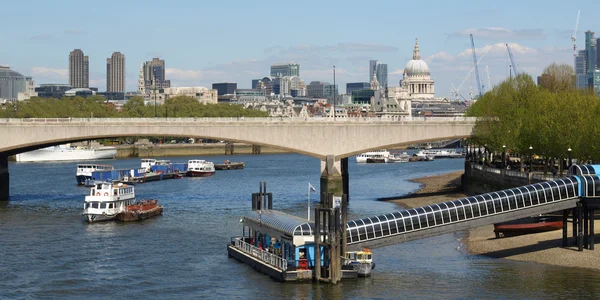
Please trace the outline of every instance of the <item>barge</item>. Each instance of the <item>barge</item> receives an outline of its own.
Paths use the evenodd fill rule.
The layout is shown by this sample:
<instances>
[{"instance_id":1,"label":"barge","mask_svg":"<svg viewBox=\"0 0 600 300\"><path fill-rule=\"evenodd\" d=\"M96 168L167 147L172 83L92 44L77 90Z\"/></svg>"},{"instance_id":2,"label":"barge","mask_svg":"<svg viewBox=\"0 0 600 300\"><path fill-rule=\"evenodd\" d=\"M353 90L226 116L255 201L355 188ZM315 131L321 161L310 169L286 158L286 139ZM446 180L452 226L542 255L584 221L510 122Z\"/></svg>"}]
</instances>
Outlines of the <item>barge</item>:
<instances>
[{"instance_id":1,"label":"barge","mask_svg":"<svg viewBox=\"0 0 600 300\"><path fill-rule=\"evenodd\" d=\"M158 200L143 200L131 205L127 205L124 211L117 215L117 221L137 221L160 215L162 214L163 208L162 206L158 205Z\"/></svg>"},{"instance_id":2,"label":"barge","mask_svg":"<svg viewBox=\"0 0 600 300\"><path fill-rule=\"evenodd\" d=\"M214 169L217 170L224 170L243 169L245 168L244 162L230 162L229 160L225 160L223 164L214 164Z\"/></svg>"}]
</instances>

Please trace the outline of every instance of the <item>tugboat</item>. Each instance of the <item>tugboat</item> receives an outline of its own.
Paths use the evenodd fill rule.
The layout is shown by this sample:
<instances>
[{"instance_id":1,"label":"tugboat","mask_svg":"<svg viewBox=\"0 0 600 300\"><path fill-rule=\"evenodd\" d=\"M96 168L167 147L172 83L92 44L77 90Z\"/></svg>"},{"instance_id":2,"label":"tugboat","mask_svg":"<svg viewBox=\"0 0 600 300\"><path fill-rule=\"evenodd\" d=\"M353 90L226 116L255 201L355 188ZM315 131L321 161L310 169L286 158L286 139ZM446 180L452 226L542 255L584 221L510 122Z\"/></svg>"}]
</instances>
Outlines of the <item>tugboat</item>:
<instances>
[{"instance_id":1,"label":"tugboat","mask_svg":"<svg viewBox=\"0 0 600 300\"><path fill-rule=\"evenodd\" d=\"M135 196L134 187L121 183L115 184L108 182L100 182L90 189L90 194L85 197L85 201L83 214L89 223L112 220L127 221L141 220L147 218L162 214L163 207L158 205L158 200L143 200L136 203Z\"/></svg>"},{"instance_id":2,"label":"tugboat","mask_svg":"<svg viewBox=\"0 0 600 300\"><path fill-rule=\"evenodd\" d=\"M363 277L367 277L371 275L371 271L375 268L375 264L372 259L372 253L369 248L365 248L360 251L356 251L346 252L344 259L343 269L352 269L358 271L358 276Z\"/></svg>"}]
</instances>

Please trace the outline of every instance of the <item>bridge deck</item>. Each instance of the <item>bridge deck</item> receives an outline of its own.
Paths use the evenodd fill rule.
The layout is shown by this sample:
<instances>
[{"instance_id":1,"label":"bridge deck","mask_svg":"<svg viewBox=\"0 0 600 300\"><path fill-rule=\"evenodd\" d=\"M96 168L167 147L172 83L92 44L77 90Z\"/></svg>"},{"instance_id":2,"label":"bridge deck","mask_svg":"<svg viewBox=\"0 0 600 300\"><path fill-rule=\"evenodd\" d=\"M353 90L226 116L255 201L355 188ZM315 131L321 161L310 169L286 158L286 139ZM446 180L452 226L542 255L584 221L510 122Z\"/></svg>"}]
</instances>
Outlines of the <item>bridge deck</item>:
<instances>
[{"instance_id":1,"label":"bridge deck","mask_svg":"<svg viewBox=\"0 0 600 300\"><path fill-rule=\"evenodd\" d=\"M347 250L355 250L364 247L379 247L467 229L496 223L503 222L575 207L580 198L580 187L589 185L574 176L565 178L474 196L437 204L351 221L347 222ZM594 175L588 178L597 183L598 177Z\"/></svg>"}]
</instances>

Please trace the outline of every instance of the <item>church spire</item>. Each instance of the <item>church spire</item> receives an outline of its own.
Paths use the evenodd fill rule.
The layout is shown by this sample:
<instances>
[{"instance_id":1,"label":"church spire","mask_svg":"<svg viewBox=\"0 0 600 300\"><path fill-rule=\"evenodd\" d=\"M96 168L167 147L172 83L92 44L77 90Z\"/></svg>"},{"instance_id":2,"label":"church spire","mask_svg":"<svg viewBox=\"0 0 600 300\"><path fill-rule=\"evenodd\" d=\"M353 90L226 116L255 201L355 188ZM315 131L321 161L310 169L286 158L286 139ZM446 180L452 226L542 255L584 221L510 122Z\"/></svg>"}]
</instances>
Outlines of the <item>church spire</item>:
<instances>
[{"instance_id":1,"label":"church spire","mask_svg":"<svg viewBox=\"0 0 600 300\"><path fill-rule=\"evenodd\" d=\"M374 69L373 72L373 78L370 84L371 84L371 89L374 90L378 90L379 88L379 84L376 73L376 69Z\"/></svg>"},{"instance_id":2,"label":"church spire","mask_svg":"<svg viewBox=\"0 0 600 300\"><path fill-rule=\"evenodd\" d=\"M420 52L418 42L418 38L416 38L416 40L413 53L413 60L420 60Z\"/></svg>"}]
</instances>

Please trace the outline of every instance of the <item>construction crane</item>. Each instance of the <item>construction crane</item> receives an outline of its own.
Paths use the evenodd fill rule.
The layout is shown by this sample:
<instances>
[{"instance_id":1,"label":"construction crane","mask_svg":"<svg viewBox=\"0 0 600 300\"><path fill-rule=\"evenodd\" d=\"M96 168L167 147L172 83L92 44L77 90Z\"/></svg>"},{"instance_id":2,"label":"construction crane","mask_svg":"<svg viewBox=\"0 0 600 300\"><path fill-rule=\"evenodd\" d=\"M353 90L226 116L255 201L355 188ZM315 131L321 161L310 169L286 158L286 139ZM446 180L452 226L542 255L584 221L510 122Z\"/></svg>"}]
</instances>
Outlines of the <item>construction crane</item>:
<instances>
[{"instance_id":1,"label":"construction crane","mask_svg":"<svg viewBox=\"0 0 600 300\"><path fill-rule=\"evenodd\" d=\"M467 79L471 78L471 76L475 68L475 66L473 66L457 88L455 88L453 84L453 93L456 98L456 100L459 100L458 95L466 101L467 99L459 93L460 90L463 85L466 81ZM477 62L477 64L480 62L485 55L487 53L484 53L484 54L480 56Z\"/></svg>"},{"instance_id":2,"label":"construction crane","mask_svg":"<svg viewBox=\"0 0 600 300\"><path fill-rule=\"evenodd\" d=\"M487 88L488 92L492 87L490 78L488 65L485 65L485 69L487 77L487 84L488 84Z\"/></svg>"},{"instance_id":3,"label":"construction crane","mask_svg":"<svg viewBox=\"0 0 600 300\"><path fill-rule=\"evenodd\" d=\"M576 19L575 28L573 32L572 33L571 39L573 43L573 46L574 56L577 56L576 45L576 37L578 29L578 26L580 14L580 10L578 10L577 18Z\"/></svg>"},{"instance_id":4,"label":"construction crane","mask_svg":"<svg viewBox=\"0 0 600 300\"><path fill-rule=\"evenodd\" d=\"M512 51L509 45L507 44L506 43L507 50L510 58L512 70L514 70L515 77L519 74L517 66L515 63ZM512 75L511 76L512 78Z\"/></svg>"},{"instance_id":5,"label":"construction crane","mask_svg":"<svg viewBox=\"0 0 600 300\"><path fill-rule=\"evenodd\" d=\"M479 92L479 96L481 97L482 95L482 91L480 78L478 68L478 61L476 55L475 47L474 45L473 34L470 34L471 43L473 58L474 67L476 78L477 87Z\"/></svg>"}]
</instances>

